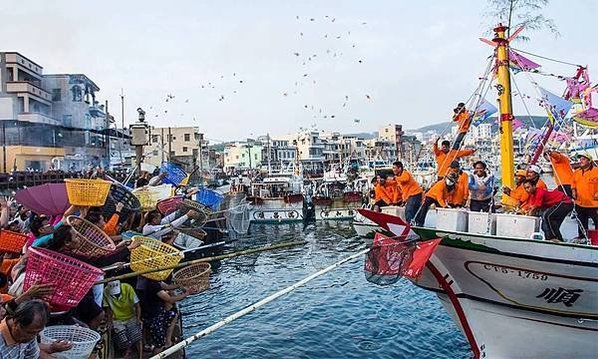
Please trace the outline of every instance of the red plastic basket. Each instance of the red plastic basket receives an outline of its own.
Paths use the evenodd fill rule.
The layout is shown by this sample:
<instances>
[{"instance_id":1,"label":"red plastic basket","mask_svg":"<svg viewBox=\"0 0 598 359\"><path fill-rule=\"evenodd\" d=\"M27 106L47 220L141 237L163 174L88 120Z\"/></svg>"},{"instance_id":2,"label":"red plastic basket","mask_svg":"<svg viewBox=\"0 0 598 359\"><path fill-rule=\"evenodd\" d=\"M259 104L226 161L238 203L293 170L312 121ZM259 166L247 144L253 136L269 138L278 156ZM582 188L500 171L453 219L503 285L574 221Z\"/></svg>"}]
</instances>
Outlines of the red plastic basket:
<instances>
[{"instance_id":1,"label":"red plastic basket","mask_svg":"<svg viewBox=\"0 0 598 359\"><path fill-rule=\"evenodd\" d=\"M103 274L101 270L88 264L63 254L40 248L32 248L28 249L28 257L24 285L24 291L28 290L33 284L42 284L51 283L55 285L55 290L53 294L47 298L43 298L54 308L67 309L75 307Z\"/></svg>"},{"instance_id":2,"label":"red plastic basket","mask_svg":"<svg viewBox=\"0 0 598 359\"><path fill-rule=\"evenodd\" d=\"M176 197L172 197L165 199L162 200L157 203L157 208L160 212L162 215L166 215L170 214L176 210L181 202L183 201L184 197L180 196L174 196Z\"/></svg>"},{"instance_id":3,"label":"red plastic basket","mask_svg":"<svg viewBox=\"0 0 598 359\"><path fill-rule=\"evenodd\" d=\"M0 230L0 251L4 252L21 253L24 246L27 240L27 236L21 233L14 232L6 230Z\"/></svg>"}]
</instances>

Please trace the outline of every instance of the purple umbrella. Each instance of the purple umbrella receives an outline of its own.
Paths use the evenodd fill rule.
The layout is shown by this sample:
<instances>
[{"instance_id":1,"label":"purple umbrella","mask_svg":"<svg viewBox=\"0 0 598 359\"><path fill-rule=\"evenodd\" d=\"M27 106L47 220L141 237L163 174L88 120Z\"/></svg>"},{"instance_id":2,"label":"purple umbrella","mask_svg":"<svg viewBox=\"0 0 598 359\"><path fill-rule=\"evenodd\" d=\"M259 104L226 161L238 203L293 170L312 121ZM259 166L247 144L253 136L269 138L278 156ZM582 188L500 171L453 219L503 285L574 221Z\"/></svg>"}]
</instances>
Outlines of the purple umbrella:
<instances>
[{"instance_id":1,"label":"purple umbrella","mask_svg":"<svg viewBox=\"0 0 598 359\"><path fill-rule=\"evenodd\" d=\"M26 207L37 213L49 215L62 215L70 205L66 191L65 183L52 183L32 187L18 191L15 195L15 199L20 203Z\"/></svg>"}]
</instances>

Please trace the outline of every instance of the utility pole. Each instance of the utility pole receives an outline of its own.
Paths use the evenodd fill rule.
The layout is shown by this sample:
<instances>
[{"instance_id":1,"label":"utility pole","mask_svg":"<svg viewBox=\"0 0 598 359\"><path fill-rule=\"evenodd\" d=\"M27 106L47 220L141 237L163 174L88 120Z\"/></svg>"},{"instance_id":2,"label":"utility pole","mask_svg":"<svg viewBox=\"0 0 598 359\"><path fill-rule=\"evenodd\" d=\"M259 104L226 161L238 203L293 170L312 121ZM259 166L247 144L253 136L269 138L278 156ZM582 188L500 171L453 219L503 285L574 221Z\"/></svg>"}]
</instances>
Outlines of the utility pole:
<instances>
[{"instance_id":1,"label":"utility pole","mask_svg":"<svg viewBox=\"0 0 598 359\"><path fill-rule=\"evenodd\" d=\"M6 168L7 163L6 144L6 133L5 135L6 127L6 121L4 120L2 120L2 136L3 140L2 144L3 148L3 173L7 173Z\"/></svg>"},{"instance_id":2,"label":"utility pole","mask_svg":"<svg viewBox=\"0 0 598 359\"><path fill-rule=\"evenodd\" d=\"M203 135L201 132L199 135L199 165L200 177L201 179L203 168Z\"/></svg>"},{"instance_id":3,"label":"utility pole","mask_svg":"<svg viewBox=\"0 0 598 359\"><path fill-rule=\"evenodd\" d=\"M164 128L161 128L161 137L160 135L161 141L161 146L160 150L161 154L161 163L163 163L165 161L164 154L165 151L164 150L165 145L164 140Z\"/></svg>"},{"instance_id":4,"label":"utility pole","mask_svg":"<svg viewBox=\"0 0 598 359\"><path fill-rule=\"evenodd\" d=\"M125 112L124 97L124 93L122 87L121 90L121 96L120 94L121 102L121 124L122 124L120 136L119 145L119 154L121 166L123 163L122 146L124 141L125 129ZM117 128L116 122L115 124L115 128Z\"/></svg>"},{"instance_id":5,"label":"utility pole","mask_svg":"<svg viewBox=\"0 0 598 359\"><path fill-rule=\"evenodd\" d=\"M270 136L268 132L267 137L267 142L268 160L268 174L271 175L271 153L270 140Z\"/></svg>"},{"instance_id":6,"label":"utility pole","mask_svg":"<svg viewBox=\"0 0 598 359\"><path fill-rule=\"evenodd\" d=\"M171 156L172 150L172 138L171 127L168 127L168 161L171 162L172 160Z\"/></svg>"},{"instance_id":7,"label":"utility pole","mask_svg":"<svg viewBox=\"0 0 598 359\"><path fill-rule=\"evenodd\" d=\"M108 100L106 100L105 103L105 119L104 140L105 145L106 165L106 170L110 169L111 162L110 153L110 138L109 134L110 126L110 117L108 105Z\"/></svg>"}]
</instances>

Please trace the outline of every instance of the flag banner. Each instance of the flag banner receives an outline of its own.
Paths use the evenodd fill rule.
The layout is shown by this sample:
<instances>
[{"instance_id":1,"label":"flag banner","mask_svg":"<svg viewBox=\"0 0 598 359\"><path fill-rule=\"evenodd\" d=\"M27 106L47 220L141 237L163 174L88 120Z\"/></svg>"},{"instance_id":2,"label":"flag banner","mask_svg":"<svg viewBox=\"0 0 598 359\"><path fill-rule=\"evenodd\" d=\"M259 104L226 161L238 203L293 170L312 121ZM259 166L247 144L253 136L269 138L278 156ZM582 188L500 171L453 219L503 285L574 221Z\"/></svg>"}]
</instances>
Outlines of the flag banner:
<instances>
[{"instance_id":1,"label":"flag banner","mask_svg":"<svg viewBox=\"0 0 598 359\"><path fill-rule=\"evenodd\" d=\"M415 246L415 248L411 256L411 261L405 269L403 273L404 276L413 280L418 279L421 275L426 264L442 240L439 238L437 239L431 240L423 242L418 242Z\"/></svg>"},{"instance_id":2,"label":"flag banner","mask_svg":"<svg viewBox=\"0 0 598 359\"><path fill-rule=\"evenodd\" d=\"M521 71L533 71L542 66L536 63L520 54L512 50L509 50L509 64L514 73L517 73Z\"/></svg>"},{"instance_id":3,"label":"flag banner","mask_svg":"<svg viewBox=\"0 0 598 359\"><path fill-rule=\"evenodd\" d=\"M371 249L368 253L366 259L364 266L364 273L367 280L378 285L388 285L396 283L402 276L402 274L411 261L411 258L414 248L413 242L406 241L406 237L389 237L380 233L376 233Z\"/></svg>"},{"instance_id":4,"label":"flag banner","mask_svg":"<svg viewBox=\"0 0 598 359\"><path fill-rule=\"evenodd\" d=\"M474 126L477 126L483 122L487 119L492 115L498 111L496 107L485 99L483 99L474 112L473 116L473 120L472 122Z\"/></svg>"},{"instance_id":5,"label":"flag banner","mask_svg":"<svg viewBox=\"0 0 598 359\"><path fill-rule=\"evenodd\" d=\"M541 95L540 104L546 111L550 120L554 123L557 122L562 122L565 118L573 105L571 101L566 100L546 90L541 87L538 87L540 91Z\"/></svg>"}]
</instances>

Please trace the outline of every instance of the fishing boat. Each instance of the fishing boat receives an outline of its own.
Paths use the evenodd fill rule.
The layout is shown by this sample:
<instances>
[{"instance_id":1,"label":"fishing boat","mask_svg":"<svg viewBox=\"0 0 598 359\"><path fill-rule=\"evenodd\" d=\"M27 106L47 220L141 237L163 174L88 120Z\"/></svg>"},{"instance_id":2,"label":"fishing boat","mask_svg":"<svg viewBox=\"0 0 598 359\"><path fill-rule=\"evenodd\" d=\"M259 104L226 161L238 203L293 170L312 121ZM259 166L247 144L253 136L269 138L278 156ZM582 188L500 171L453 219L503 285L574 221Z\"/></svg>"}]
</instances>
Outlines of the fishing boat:
<instances>
[{"instance_id":1,"label":"fishing boat","mask_svg":"<svg viewBox=\"0 0 598 359\"><path fill-rule=\"evenodd\" d=\"M438 209L435 225L411 228L422 240L441 239L420 278L412 280L414 284L435 294L469 342L474 358L563 358L567 357L586 358L595 357L598 349L598 246L571 242L572 235L564 242L543 241L539 228L538 218L508 214L475 213L457 209ZM515 60L508 42L521 31L515 31L510 37L506 36L507 27L499 24L494 30L495 36L492 41L484 41L495 48L495 67L498 78L500 121L502 182L512 187L514 169L512 129L511 81L509 63ZM397 216L388 216L370 211L361 211L366 217L398 236L408 225ZM558 118L552 103L549 114Z\"/></svg>"},{"instance_id":2,"label":"fishing boat","mask_svg":"<svg viewBox=\"0 0 598 359\"><path fill-rule=\"evenodd\" d=\"M303 177L290 173L281 173L279 174L269 175L258 181L252 181L250 188L250 193L247 201L252 205L252 209L250 217L252 223L261 224L276 224L289 223L303 221L303 210L304 196L302 192L303 188Z\"/></svg>"},{"instance_id":3,"label":"fishing boat","mask_svg":"<svg viewBox=\"0 0 598 359\"><path fill-rule=\"evenodd\" d=\"M330 171L325 172L323 178L319 181L313 181L306 186L306 192L310 192L312 202L314 206L315 221L338 220L352 221L355 215L355 208L361 207L363 196L363 188L367 183L367 179L360 180L360 177L354 180L350 179L344 171L333 167Z\"/></svg>"}]
</instances>

